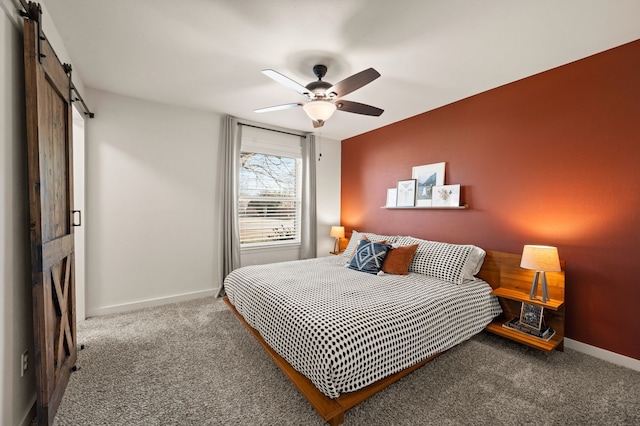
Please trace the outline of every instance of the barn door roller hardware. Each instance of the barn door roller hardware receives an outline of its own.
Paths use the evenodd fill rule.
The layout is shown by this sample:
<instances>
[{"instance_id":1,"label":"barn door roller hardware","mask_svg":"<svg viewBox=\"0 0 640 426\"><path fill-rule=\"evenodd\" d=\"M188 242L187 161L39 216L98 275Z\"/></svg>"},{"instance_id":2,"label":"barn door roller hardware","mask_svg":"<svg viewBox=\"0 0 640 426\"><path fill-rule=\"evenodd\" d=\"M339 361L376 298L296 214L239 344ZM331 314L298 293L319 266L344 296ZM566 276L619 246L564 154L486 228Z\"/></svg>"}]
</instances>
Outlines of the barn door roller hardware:
<instances>
[{"instance_id":1,"label":"barn door roller hardware","mask_svg":"<svg viewBox=\"0 0 640 426\"><path fill-rule=\"evenodd\" d=\"M41 53L41 44L46 38L42 29L42 9L39 3L33 2L27 2L24 0L19 0L24 10L19 12L21 16L36 22L38 34L38 59L41 64L43 59L47 56ZM84 114L90 118L94 118L95 114L91 112L77 89L71 80L71 76L72 68L70 64L64 64L63 66L65 71L69 77L70 87L70 91L69 96L70 102L80 102L84 111Z\"/></svg>"},{"instance_id":2,"label":"barn door roller hardware","mask_svg":"<svg viewBox=\"0 0 640 426\"><path fill-rule=\"evenodd\" d=\"M22 0L21 0L21 4L25 10L20 12L20 15L29 19L36 22L38 34L38 59L41 64L43 58L47 56L41 53L41 42L45 40L44 34L42 30L41 20L42 10L40 4L34 2L30 2L26 3Z\"/></svg>"}]
</instances>

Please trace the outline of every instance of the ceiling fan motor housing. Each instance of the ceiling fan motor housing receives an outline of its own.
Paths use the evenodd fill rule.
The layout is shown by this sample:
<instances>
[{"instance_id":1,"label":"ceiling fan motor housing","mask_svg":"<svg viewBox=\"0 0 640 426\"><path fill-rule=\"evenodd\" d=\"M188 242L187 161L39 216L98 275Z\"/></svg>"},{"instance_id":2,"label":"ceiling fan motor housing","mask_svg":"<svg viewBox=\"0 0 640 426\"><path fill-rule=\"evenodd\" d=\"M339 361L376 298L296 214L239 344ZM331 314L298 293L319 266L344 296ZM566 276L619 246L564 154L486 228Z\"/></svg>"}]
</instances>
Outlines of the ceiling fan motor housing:
<instances>
[{"instance_id":1,"label":"ceiling fan motor housing","mask_svg":"<svg viewBox=\"0 0 640 426\"><path fill-rule=\"evenodd\" d=\"M313 67L314 73L319 80L312 82L305 86L313 95L309 97L312 99L324 99L336 96L335 95L331 96L331 94L326 91L334 85L328 82L322 81L322 78L326 75L327 69L326 65L318 64Z\"/></svg>"},{"instance_id":2,"label":"ceiling fan motor housing","mask_svg":"<svg viewBox=\"0 0 640 426\"><path fill-rule=\"evenodd\" d=\"M330 83L323 81L316 81L312 82L305 86L305 87L316 96L312 96L312 98L321 98L328 97L331 95L328 93L326 93L327 89L331 88L333 85Z\"/></svg>"},{"instance_id":3,"label":"ceiling fan motor housing","mask_svg":"<svg viewBox=\"0 0 640 426\"><path fill-rule=\"evenodd\" d=\"M318 64L313 67L313 72L316 77L321 80L326 74L326 73L328 69L325 65L319 64Z\"/></svg>"}]
</instances>

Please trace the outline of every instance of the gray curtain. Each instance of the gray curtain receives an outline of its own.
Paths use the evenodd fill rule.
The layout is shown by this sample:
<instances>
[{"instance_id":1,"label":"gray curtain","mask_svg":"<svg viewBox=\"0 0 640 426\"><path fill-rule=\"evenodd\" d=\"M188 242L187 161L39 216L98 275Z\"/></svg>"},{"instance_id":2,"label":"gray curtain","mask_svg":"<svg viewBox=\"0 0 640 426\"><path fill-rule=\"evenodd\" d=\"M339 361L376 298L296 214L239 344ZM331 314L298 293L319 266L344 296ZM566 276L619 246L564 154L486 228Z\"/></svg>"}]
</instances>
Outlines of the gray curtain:
<instances>
[{"instance_id":1,"label":"gray curtain","mask_svg":"<svg viewBox=\"0 0 640 426\"><path fill-rule=\"evenodd\" d=\"M222 195L223 207L222 222L222 252L223 262L222 279L240 266L240 245L238 215L239 164L242 130L236 118L229 116L224 116L222 126L222 135L224 147L224 155L223 162L224 166ZM225 296L224 286L222 283L218 296Z\"/></svg>"},{"instance_id":2,"label":"gray curtain","mask_svg":"<svg viewBox=\"0 0 640 426\"><path fill-rule=\"evenodd\" d=\"M310 134L305 138L301 136L303 173L302 180L301 238L300 257L302 259L316 258L317 253L317 225L316 202L316 137Z\"/></svg>"}]
</instances>

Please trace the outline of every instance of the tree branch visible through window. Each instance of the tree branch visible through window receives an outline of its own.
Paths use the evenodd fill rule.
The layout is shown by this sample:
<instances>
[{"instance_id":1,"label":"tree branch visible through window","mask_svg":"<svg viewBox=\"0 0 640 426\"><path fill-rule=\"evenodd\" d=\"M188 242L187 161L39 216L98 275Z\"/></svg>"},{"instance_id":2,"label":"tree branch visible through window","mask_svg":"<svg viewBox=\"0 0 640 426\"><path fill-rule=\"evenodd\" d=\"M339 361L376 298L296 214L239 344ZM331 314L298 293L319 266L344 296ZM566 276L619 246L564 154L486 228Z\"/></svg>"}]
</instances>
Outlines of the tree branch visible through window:
<instances>
[{"instance_id":1,"label":"tree branch visible through window","mask_svg":"<svg viewBox=\"0 0 640 426\"><path fill-rule=\"evenodd\" d=\"M241 244L258 244L299 241L299 213L300 203L298 191L299 181L298 171L300 159L268 154L245 152L240 153L240 197L239 201L240 233Z\"/></svg>"}]
</instances>

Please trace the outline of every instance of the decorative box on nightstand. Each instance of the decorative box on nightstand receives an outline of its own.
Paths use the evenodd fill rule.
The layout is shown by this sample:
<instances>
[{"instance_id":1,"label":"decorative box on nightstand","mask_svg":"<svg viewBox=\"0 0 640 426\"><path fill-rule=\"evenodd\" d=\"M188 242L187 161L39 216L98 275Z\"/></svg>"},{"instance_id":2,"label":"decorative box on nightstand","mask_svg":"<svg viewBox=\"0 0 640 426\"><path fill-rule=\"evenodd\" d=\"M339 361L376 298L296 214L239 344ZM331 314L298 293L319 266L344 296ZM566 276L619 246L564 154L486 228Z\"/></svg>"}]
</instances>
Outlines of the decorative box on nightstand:
<instances>
[{"instance_id":1,"label":"decorative box on nightstand","mask_svg":"<svg viewBox=\"0 0 640 426\"><path fill-rule=\"evenodd\" d=\"M513 254L502 259L501 266L493 270L485 264L488 276L484 278L490 282L499 284L494 288L492 293L498 297L504 314L496 318L487 326L486 330L537 349L550 352L555 349L564 350L565 307L564 302L565 274L565 261L560 261L562 272L547 272L547 277L550 300L543 304L541 300L533 300L529 298L534 271L524 269L519 267L521 256ZM546 340L521 331L503 327L504 323L520 316L522 303L543 307L544 323L556 332L550 339Z\"/></svg>"}]
</instances>

